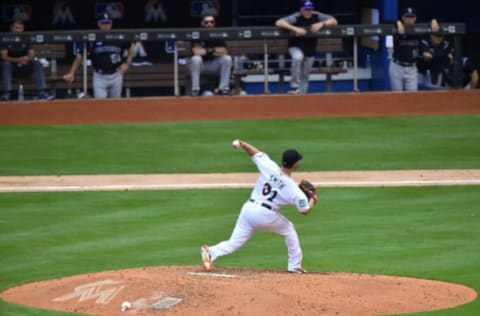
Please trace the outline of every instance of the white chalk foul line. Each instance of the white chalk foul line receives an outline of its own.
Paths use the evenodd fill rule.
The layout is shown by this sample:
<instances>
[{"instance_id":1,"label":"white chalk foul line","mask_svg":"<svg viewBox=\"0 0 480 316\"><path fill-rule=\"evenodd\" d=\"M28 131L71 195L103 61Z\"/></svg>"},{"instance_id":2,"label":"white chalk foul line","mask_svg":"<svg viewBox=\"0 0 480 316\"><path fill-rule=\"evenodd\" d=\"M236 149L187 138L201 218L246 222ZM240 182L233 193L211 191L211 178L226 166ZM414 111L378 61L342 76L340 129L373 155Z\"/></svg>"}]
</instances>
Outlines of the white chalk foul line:
<instances>
[{"instance_id":1,"label":"white chalk foul line","mask_svg":"<svg viewBox=\"0 0 480 316\"><path fill-rule=\"evenodd\" d=\"M113 191L136 190L168 190L191 189L251 188L252 183L231 183L198 183L176 184L121 184L91 185L87 184L83 185L25 185L0 185L0 192L58 192L81 191ZM463 185L480 185L480 179L440 179L436 180L374 180L364 181L360 180L338 181L322 181L312 182L318 187L375 187L388 186L392 187L399 186L440 186Z\"/></svg>"}]
</instances>

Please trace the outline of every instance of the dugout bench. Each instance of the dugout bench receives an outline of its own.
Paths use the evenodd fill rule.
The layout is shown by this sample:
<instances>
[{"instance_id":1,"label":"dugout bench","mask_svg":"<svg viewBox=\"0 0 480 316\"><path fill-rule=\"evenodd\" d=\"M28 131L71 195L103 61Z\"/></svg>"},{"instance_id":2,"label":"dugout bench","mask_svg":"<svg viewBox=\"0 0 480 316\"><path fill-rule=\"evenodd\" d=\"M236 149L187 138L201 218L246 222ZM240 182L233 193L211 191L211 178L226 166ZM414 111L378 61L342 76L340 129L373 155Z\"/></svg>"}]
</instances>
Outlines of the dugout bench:
<instances>
[{"instance_id":1,"label":"dugout bench","mask_svg":"<svg viewBox=\"0 0 480 316\"><path fill-rule=\"evenodd\" d=\"M236 40L226 41L227 48L234 61L234 65L232 73L234 93L239 93L241 89L242 78L251 75L264 75L264 92L269 94L268 84L270 75L278 75L279 90L282 94L285 90L285 78L290 72L290 68L286 66L286 60L285 56L288 55L288 39L268 39L266 40ZM178 63L179 59L189 57L191 49L191 43L186 41L177 41L176 46L175 63L177 67L179 81L175 82L178 87L174 89L177 96L179 92L180 80L189 80L188 72L185 77L185 67L178 67ZM317 53L324 53L327 55L334 53L343 53L343 42L341 38L319 38L317 42ZM348 72L343 67L339 67L333 64L326 66L319 66L314 64L311 74L326 74L326 92L332 92L332 76L338 74ZM237 59L242 56L246 56L248 61L240 67ZM185 86L189 87L189 82L182 82Z\"/></svg>"}]
</instances>

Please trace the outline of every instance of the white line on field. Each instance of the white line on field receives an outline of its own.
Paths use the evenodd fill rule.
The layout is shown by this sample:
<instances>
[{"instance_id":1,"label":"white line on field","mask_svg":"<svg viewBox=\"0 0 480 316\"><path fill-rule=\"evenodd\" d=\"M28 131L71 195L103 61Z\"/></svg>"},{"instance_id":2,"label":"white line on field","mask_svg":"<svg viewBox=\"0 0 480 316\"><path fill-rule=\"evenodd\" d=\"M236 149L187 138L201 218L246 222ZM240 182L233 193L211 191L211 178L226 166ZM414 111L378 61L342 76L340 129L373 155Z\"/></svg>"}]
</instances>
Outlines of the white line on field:
<instances>
[{"instance_id":1,"label":"white line on field","mask_svg":"<svg viewBox=\"0 0 480 316\"><path fill-rule=\"evenodd\" d=\"M237 276L235 275L218 273L204 272L188 272L187 275L203 276L216 277L233 278Z\"/></svg>"},{"instance_id":2,"label":"white line on field","mask_svg":"<svg viewBox=\"0 0 480 316\"><path fill-rule=\"evenodd\" d=\"M253 183L198 183L176 184L109 184L101 185L95 184L91 185L87 184L83 185L64 185L60 186L56 185L0 185L0 192L49 192L56 191L60 192L77 191L112 191L135 190L163 190L194 189L242 188L251 188ZM328 181L317 181L312 183L319 187L376 187L387 186L391 187L396 186L440 186L463 185L480 185L480 179L460 179L444 180L441 179L437 180L370 180Z\"/></svg>"}]
</instances>

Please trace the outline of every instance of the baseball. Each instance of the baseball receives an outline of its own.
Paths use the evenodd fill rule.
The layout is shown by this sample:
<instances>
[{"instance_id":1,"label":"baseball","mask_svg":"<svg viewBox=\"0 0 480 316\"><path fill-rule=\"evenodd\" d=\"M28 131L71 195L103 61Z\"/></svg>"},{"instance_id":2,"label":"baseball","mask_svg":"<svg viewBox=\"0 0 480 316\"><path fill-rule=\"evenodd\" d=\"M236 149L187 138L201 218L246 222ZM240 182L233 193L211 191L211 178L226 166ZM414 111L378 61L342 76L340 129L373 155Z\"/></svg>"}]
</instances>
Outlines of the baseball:
<instances>
[{"instance_id":1,"label":"baseball","mask_svg":"<svg viewBox=\"0 0 480 316\"><path fill-rule=\"evenodd\" d=\"M235 150L236 149L240 148L240 144L241 145L239 140L237 139L232 142L232 146Z\"/></svg>"},{"instance_id":2,"label":"baseball","mask_svg":"<svg viewBox=\"0 0 480 316\"><path fill-rule=\"evenodd\" d=\"M124 301L121 306L121 311L124 312L132 307L132 304L128 301Z\"/></svg>"}]
</instances>

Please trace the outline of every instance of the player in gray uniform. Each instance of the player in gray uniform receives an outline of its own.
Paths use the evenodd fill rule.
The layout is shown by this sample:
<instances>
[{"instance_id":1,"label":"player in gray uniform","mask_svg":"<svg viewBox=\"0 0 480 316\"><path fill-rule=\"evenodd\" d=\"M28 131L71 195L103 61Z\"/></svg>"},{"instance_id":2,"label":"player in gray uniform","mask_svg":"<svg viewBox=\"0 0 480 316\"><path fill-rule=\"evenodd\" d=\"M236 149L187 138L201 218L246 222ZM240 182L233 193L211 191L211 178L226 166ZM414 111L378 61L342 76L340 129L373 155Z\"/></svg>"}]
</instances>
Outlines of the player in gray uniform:
<instances>
[{"instance_id":1,"label":"player in gray uniform","mask_svg":"<svg viewBox=\"0 0 480 316\"><path fill-rule=\"evenodd\" d=\"M230 79L232 64L232 59L228 52L225 41L221 40L207 40L203 41L196 41L192 43L192 55L188 62L188 67L190 71L191 81L192 96L198 96L200 92L200 73L218 75L220 76L218 88L216 92L221 95L229 95ZM211 28L215 27L215 16L207 15L202 17L201 24L202 27Z\"/></svg>"},{"instance_id":2,"label":"player in gray uniform","mask_svg":"<svg viewBox=\"0 0 480 316\"><path fill-rule=\"evenodd\" d=\"M134 55L134 44L125 42L98 42L89 43L88 52L88 57L92 62L92 66L94 70L93 75L93 90L95 98L120 98L123 85L123 76L128 69ZM63 76L64 80L68 82L73 82L75 77L76 72L83 60L82 54L78 51L76 57L69 72ZM105 31L111 30L113 22L109 14L105 13L99 17L97 24L100 30ZM128 51L126 59L123 57L124 51Z\"/></svg>"},{"instance_id":3,"label":"player in gray uniform","mask_svg":"<svg viewBox=\"0 0 480 316\"><path fill-rule=\"evenodd\" d=\"M306 215L311 211L317 200L316 194L309 200L300 189L291 176L293 171L297 169L299 160L303 159L302 155L294 149L286 150L282 156L282 167L280 167L266 154L244 141L238 141L238 148L242 148L251 158L258 168L259 175L249 198L243 205L230 239L209 247L205 245L201 247L202 263L205 270L210 271L213 267L213 261L219 257L230 254L240 248L258 230L273 232L283 236L288 250L288 272L302 273L306 272L302 267L302 253L298 236L293 224L284 216L280 212L280 207L284 205L294 205L301 214Z\"/></svg>"},{"instance_id":4,"label":"player in gray uniform","mask_svg":"<svg viewBox=\"0 0 480 316\"><path fill-rule=\"evenodd\" d=\"M278 19L275 23L276 26L294 32L297 36L288 40L289 53L291 57L291 77L289 94L297 94L308 93L309 77L313 64L316 51L317 37L304 37L309 32L317 32L326 26L332 25L336 25L337 21L334 17L314 10L314 6L311 0L301 1L300 10L288 16Z\"/></svg>"},{"instance_id":5,"label":"player in gray uniform","mask_svg":"<svg viewBox=\"0 0 480 316\"><path fill-rule=\"evenodd\" d=\"M393 91L418 91L418 83L416 62L419 55L420 37L412 35L405 35L405 25L412 25L416 23L416 19L417 17L414 9L409 7L403 12L401 20L397 20L397 33L394 37L393 57L389 67L389 76L391 87ZM432 32L438 32L440 28L438 22L432 18L431 25Z\"/></svg>"}]
</instances>

